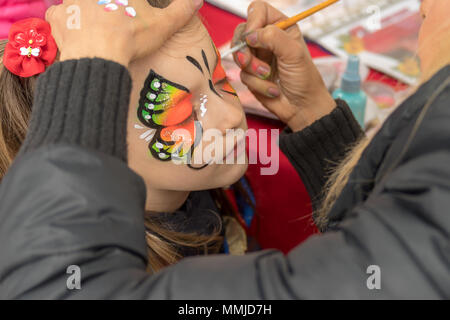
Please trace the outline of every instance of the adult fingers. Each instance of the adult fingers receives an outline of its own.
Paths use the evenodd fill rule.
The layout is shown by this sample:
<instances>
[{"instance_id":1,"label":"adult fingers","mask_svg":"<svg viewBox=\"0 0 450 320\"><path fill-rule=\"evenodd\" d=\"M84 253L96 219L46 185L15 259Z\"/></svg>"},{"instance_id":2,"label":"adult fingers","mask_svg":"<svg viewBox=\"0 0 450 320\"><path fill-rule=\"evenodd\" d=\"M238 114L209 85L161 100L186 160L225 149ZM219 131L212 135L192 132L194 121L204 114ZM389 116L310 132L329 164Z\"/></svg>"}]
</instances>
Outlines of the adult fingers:
<instances>
[{"instance_id":1,"label":"adult fingers","mask_svg":"<svg viewBox=\"0 0 450 320\"><path fill-rule=\"evenodd\" d=\"M166 39L170 38L174 33L178 31L186 25L193 17L196 12L200 9L203 4L203 0L173 0L170 5L162 10L159 19L161 28L159 32L163 32L162 36Z\"/></svg>"},{"instance_id":2,"label":"adult fingers","mask_svg":"<svg viewBox=\"0 0 450 320\"><path fill-rule=\"evenodd\" d=\"M260 1L255 1L249 5L248 10L248 16L247 21L246 28L245 32L247 32L262 28L269 24L273 24L277 22L281 21L287 18L283 13L276 9L266 2Z\"/></svg>"},{"instance_id":3,"label":"adult fingers","mask_svg":"<svg viewBox=\"0 0 450 320\"><path fill-rule=\"evenodd\" d=\"M276 98L280 96L280 91L277 85L273 82L261 79L255 76L244 71L241 71L241 80L253 93L257 93L264 96L268 98Z\"/></svg>"},{"instance_id":4,"label":"adult fingers","mask_svg":"<svg viewBox=\"0 0 450 320\"><path fill-rule=\"evenodd\" d=\"M53 5L51 6L46 10L45 17L46 21L49 22L55 17L55 11L58 6L57 5Z\"/></svg>"},{"instance_id":5,"label":"adult fingers","mask_svg":"<svg viewBox=\"0 0 450 320\"><path fill-rule=\"evenodd\" d=\"M255 30L245 37L249 46L253 48L260 48L269 50L279 59L287 63L293 59L297 60L303 56L307 50L306 46L302 45L302 42L291 38L287 32L274 25L269 25L263 28Z\"/></svg>"},{"instance_id":6,"label":"adult fingers","mask_svg":"<svg viewBox=\"0 0 450 320\"><path fill-rule=\"evenodd\" d=\"M238 51L238 52L233 53L233 58L237 65L241 67L242 69L246 68L249 64L250 63L252 54L249 48L246 46ZM235 29L231 43L231 47L233 47L239 44L243 39L243 35L246 27L246 23L241 23Z\"/></svg>"},{"instance_id":7,"label":"adult fingers","mask_svg":"<svg viewBox=\"0 0 450 320\"><path fill-rule=\"evenodd\" d=\"M234 60L242 70L249 73L259 77L262 79L267 79L271 73L271 69L268 63L267 63L258 57L256 57L247 46L236 52L233 55ZM232 47L238 44L242 41L242 36L247 24L243 23L238 25L235 31L231 44Z\"/></svg>"},{"instance_id":8,"label":"adult fingers","mask_svg":"<svg viewBox=\"0 0 450 320\"><path fill-rule=\"evenodd\" d=\"M257 100L261 102L263 106L278 117L282 121L288 124L289 120L296 114L297 108L292 106L285 96L282 93L278 86L274 83L269 81L265 81L253 76L243 72L241 74L241 79L244 84L246 84L249 89L257 99ZM301 121L302 123L305 121Z\"/></svg>"},{"instance_id":9,"label":"adult fingers","mask_svg":"<svg viewBox=\"0 0 450 320\"><path fill-rule=\"evenodd\" d=\"M267 81L265 81L251 75L241 72L241 79L245 85L246 84L249 89L257 99L257 100L261 102L263 106L278 117L282 122L287 122L290 117L292 117L293 112L292 108L285 108L289 105L286 99L280 92L278 86L274 83Z\"/></svg>"},{"instance_id":10,"label":"adult fingers","mask_svg":"<svg viewBox=\"0 0 450 320\"><path fill-rule=\"evenodd\" d=\"M169 6L163 9L156 8L149 5L147 1L139 0L135 0L135 8L137 12L134 28L134 37L135 55L132 59L136 59L149 54L161 47L165 41L173 36L173 34L183 28L194 16L203 3L203 0L173 0Z\"/></svg>"}]
</instances>

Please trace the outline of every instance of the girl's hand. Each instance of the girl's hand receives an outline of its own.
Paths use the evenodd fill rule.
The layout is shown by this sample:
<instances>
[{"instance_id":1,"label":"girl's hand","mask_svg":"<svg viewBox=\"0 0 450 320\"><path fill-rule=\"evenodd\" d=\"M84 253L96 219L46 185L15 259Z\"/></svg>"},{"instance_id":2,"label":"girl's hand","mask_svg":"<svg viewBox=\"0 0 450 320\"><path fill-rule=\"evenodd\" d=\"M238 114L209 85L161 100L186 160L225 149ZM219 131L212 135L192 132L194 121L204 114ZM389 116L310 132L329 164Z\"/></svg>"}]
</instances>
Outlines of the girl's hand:
<instances>
[{"instance_id":1,"label":"girl's hand","mask_svg":"<svg viewBox=\"0 0 450 320\"><path fill-rule=\"evenodd\" d=\"M60 60L77 59L88 57L96 57L115 61L126 66L133 60L149 54L159 49L164 43L168 39L188 22L202 5L204 0L175 0L165 9L154 8L144 0L130 0L128 5L136 10L137 15L133 17L125 15L125 6L119 6L118 10L106 12L104 5L99 5L97 0L64 0L62 4L50 7L47 12L46 19L51 25L53 35L60 51ZM79 28L76 27L75 21L79 21Z\"/></svg>"},{"instance_id":2,"label":"girl's hand","mask_svg":"<svg viewBox=\"0 0 450 320\"><path fill-rule=\"evenodd\" d=\"M250 46L234 54L235 61L242 69L241 80L264 106L276 115L294 131L301 130L332 111L336 106L310 56L307 46L297 25L293 26L286 30L282 30L272 25L287 18L286 16L265 2L257 1L249 6L247 23L241 25L236 29L233 41L233 46L244 38Z\"/></svg>"}]
</instances>

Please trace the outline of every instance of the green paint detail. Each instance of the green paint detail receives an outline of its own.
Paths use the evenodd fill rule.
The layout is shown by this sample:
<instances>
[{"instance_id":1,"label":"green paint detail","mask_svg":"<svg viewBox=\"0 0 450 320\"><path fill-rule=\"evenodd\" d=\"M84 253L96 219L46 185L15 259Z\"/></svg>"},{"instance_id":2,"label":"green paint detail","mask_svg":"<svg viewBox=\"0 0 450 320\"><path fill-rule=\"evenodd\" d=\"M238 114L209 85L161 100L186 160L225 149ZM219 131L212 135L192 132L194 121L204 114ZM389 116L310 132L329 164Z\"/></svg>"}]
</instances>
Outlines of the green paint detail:
<instances>
[{"instance_id":1,"label":"green paint detail","mask_svg":"<svg viewBox=\"0 0 450 320\"><path fill-rule=\"evenodd\" d=\"M160 80L155 78L151 83L151 85L150 85L153 90L156 91L160 90L161 86L161 82ZM156 84L159 84L159 86L158 88Z\"/></svg>"},{"instance_id":2,"label":"green paint detail","mask_svg":"<svg viewBox=\"0 0 450 320\"><path fill-rule=\"evenodd\" d=\"M165 118L165 114L164 113L162 114L153 114L152 117L153 122L158 125L163 125L163 119Z\"/></svg>"},{"instance_id":3,"label":"green paint detail","mask_svg":"<svg viewBox=\"0 0 450 320\"><path fill-rule=\"evenodd\" d=\"M153 111L163 111L167 109L168 105L168 103L158 103L160 104L155 104L154 107Z\"/></svg>"},{"instance_id":4,"label":"green paint detail","mask_svg":"<svg viewBox=\"0 0 450 320\"><path fill-rule=\"evenodd\" d=\"M152 149L156 151L157 152L161 152L159 148L156 147L156 143L154 143L152 147Z\"/></svg>"},{"instance_id":5,"label":"green paint detail","mask_svg":"<svg viewBox=\"0 0 450 320\"><path fill-rule=\"evenodd\" d=\"M161 102L165 102L170 99L170 95L168 94L159 94L156 99L156 102L163 103Z\"/></svg>"}]
</instances>

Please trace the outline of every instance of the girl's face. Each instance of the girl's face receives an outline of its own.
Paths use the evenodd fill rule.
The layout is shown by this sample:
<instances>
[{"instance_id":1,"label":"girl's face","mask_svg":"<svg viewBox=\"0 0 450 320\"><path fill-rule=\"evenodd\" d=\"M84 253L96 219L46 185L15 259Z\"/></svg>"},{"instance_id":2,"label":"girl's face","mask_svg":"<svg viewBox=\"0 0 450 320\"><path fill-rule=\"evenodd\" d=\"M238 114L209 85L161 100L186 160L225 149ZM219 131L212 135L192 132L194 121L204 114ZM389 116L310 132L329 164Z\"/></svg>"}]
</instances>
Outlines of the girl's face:
<instances>
[{"instance_id":1,"label":"girl's face","mask_svg":"<svg viewBox=\"0 0 450 320\"><path fill-rule=\"evenodd\" d=\"M236 182L247 170L247 161L244 150L246 123L244 111L236 94L228 82L220 61L220 57L206 29L197 17L184 29L167 42L165 46L156 53L133 63L130 67L133 85L128 121L128 154L129 166L144 178L147 185L154 189L176 191L189 191L202 190L226 186Z\"/></svg>"},{"instance_id":2,"label":"girl's face","mask_svg":"<svg viewBox=\"0 0 450 320\"><path fill-rule=\"evenodd\" d=\"M450 0L422 0L421 13L424 19L421 28L419 36L419 48L418 53L420 57L422 70L425 75L430 75L438 69L450 61L450 43L449 39L450 35L450 21L448 17L450 13Z\"/></svg>"}]
</instances>

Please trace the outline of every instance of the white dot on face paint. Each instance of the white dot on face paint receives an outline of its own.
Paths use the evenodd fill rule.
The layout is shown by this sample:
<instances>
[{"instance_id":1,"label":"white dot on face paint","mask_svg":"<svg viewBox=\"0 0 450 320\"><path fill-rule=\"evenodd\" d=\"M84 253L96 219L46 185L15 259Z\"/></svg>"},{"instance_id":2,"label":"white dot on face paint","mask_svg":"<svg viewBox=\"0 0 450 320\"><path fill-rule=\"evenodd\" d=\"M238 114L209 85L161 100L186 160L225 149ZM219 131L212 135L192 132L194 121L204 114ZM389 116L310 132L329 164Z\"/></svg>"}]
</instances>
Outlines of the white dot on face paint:
<instances>
[{"instance_id":1,"label":"white dot on face paint","mask_svg":"<svg viewBox=\"0 0 450 320\"><path fill-rule=\"evenodd\" d=\"M160 143L156 143L156 147L159 149L163 148L163 144Z\"/></svg>"},{"instance_id":2,"label":"white dot on face paint","mask_svg":"<svg viewBox=\"0 0 450 320\"><path fill-rule=\"evenodd\" d=\"M149 104L148 106L148 110L149 109L153 110L154 109L154 105L153 104Z\"/></svg>"},{"instance_id":3,"label":"white dot on face paint","mask_svg":"<svg viewBox=\"0 0 450 320\"><path fill-rule=\"evenodd\" d=\"M162 85L158 82L155 82L154 85L155 88L158 88Z\"/></svg>"},{"instance_id":4,"label":"white dot on face paint","mask_svg":"<svg viewBox=\"0 0 450 320\"><path fill-rule=\"evenodd\" d=\"M164 158L167 156L165 154L161 153L159 155L160 158Z\"/></svg>"},{"instance_id":5,"label":"white dot on face paint","mask_svg":"<svg viewBox=\"0 0 450 320\"><path fill-rule=\"evenodd\" d=\"M156 95L154 94L150 94L150 100L154 100L156 97Z\"/></svg>"},{"instance_id":6,"label":"white dot on face paint","mask_svg":"<svg viewBox=\"0 0 450 320\"><path fill-rule=\"evenodd\" d=\"M150 115L146 115L145 118L147 120L151 119L151 116Z\"/></svg>"}]
</instances>

